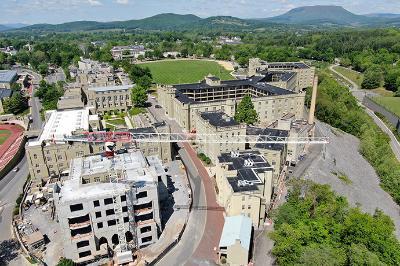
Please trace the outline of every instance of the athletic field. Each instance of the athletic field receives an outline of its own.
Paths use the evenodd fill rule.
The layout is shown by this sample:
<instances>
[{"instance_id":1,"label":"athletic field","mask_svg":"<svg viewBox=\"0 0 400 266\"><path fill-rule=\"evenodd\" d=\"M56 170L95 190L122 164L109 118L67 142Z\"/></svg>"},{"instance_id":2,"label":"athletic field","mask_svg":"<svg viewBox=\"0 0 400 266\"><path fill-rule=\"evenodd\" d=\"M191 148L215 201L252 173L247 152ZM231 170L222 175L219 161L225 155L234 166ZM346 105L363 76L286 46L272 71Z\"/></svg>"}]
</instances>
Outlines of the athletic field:
<instances>
[{"instance_id":1,"label":"athletic field","mask_svg":"<svg viewBox=\"0 0 400 266\"><path fill-rule=\"evenodd\" d=\"M230 74L230 72L221 66L216 62L211 61L191 60L175 60L173 61L159 61L140 64L140 66L144 67L148 67L151 71L154 81L159 84L165 84L169 85L173 84L190 83L195 83L203 79L209 74L215 75L223 80L230 80L234 78Z\"/></svg>"},{"instance_id":2,"label":"athletic field","mask_svg":"<svg viewBox=\"0 0 400 266\"><path fill-rule=\"evenodd\" d=\"M374 97L374 101L379 104L385 107L390 111L394 113L398 116L400 117L400 97Z\"/></svg>"}]
</instances>

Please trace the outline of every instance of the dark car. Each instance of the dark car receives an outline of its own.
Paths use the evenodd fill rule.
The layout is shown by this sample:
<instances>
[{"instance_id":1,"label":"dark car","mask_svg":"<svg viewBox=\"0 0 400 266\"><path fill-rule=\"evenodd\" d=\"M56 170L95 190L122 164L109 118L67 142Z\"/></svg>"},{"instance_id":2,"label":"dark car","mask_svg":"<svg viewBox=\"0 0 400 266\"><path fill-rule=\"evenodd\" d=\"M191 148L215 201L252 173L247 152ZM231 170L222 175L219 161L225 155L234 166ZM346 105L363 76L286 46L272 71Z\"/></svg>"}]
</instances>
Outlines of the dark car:
<instances>
[{"instance_id":1,"label":"dark car","mask_svg":"<svg viewBox=\"0 0 400 266\"><path fill-rule=\"evenodd\" d=\"M163 107L159 105L155 105L155 108L161 108Z\"/></svg>"}]
</instances>

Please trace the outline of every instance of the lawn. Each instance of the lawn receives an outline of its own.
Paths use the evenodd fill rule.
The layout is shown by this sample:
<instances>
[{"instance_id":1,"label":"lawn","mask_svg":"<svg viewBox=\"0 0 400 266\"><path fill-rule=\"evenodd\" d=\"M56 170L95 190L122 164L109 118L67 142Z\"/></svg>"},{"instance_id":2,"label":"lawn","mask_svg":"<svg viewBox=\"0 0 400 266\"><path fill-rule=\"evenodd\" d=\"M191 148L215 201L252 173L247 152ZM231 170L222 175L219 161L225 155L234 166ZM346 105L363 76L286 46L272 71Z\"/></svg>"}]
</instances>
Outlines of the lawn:
<instances>
[{"instance_id":1,"label":"lawn","mask_svg":"<svg viewBox=\"0 0 400 266\"><path fill-rule=\"evenodd\" d=\"M212 61L188 60L178 60L176 61L160 61L142 64L139 64L144 67L148 67L151 71L155 82L159 84L165 84L172 85L170 84L193 83L197 82L203 79L206 75L211 74L219 77L223 80L229 80L233 79L229 71L224 68L217 63Z\"/></svg>"},{"instance_id":2,"label":"lawn","mask_svg":"<svg viewBox=\"0 0 400 266\"><path fill-rule=\"evenodd\" d=\"M0 145L4 143L9 137L11 135L11 131L7 130L0 130Z\"/></svg>"},{"instance_id":3,"label":"lawn","mask_svg":"<svg viewBox=\"0 0 400 266\"><path fill-rule=\"evenodd\" d=\"M334 69L338 72L354 82L360 87L363 80L363 75L357 72L350 69L339 66L335 66Z\"/></svg>"},{"instance_id":4,"label":"lawn","mask_svg":"<svg viewBox=\"0 0 400 266\"><path fill-rule=\"evenodd\" d=\"M390 111L394 113L399 116L400 116L400 97L374 97L373 100L377 103L385 107Z\"/></svg>"}]
</instances>

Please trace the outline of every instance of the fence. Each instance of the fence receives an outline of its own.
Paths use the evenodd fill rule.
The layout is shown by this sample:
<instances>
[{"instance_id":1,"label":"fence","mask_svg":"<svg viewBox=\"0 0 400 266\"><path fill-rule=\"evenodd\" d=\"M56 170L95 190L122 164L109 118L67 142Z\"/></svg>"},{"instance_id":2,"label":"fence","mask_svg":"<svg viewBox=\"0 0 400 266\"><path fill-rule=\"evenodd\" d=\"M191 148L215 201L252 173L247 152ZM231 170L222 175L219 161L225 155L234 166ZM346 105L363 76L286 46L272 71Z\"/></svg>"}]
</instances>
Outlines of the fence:
<instances>
[{"instance_id":1,"label":"fence","mask_svg":"<svg viewBox=\"0 0 400 266\"><path fill-rule=\"evenodd\" d=\"M375 112L379 113L385 117L396 129L399 134L400 132L400 117L399 117L395 114L383 106L377 103L371 98L368 96L367 96L363 98L363 105Z\"/></svg>"}]
</instances>

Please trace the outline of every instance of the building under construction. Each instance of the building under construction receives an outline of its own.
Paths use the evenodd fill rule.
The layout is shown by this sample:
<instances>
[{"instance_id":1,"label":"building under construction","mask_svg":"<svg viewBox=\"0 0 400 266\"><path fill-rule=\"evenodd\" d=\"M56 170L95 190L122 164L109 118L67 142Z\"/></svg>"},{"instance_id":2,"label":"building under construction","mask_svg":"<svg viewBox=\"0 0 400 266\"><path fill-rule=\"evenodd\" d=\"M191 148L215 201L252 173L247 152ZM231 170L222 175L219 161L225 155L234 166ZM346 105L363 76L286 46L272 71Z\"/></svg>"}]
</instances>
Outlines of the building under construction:
<instances>
[{"instance_id":1,"label":"building under construction","mask_svg":"<svg viewBox=\"0 0 400 266\"><path fill-rule=\"evenodd\" d=\"M165 170L160 159L156 156L145 157L141 151L130 151L126 153L114 155L111 150L103 155L96 155L74 159L71 163L69 176L60 182L55 191L54 199L56 211L56 216L60 225L64 246L64 256L78 263L88 262L109 255L114 251L120 263L132 261L132 252L156 242L161 231L161 222L159 202L165 195L167 179Z\"/></svg>"}]
</instances>

